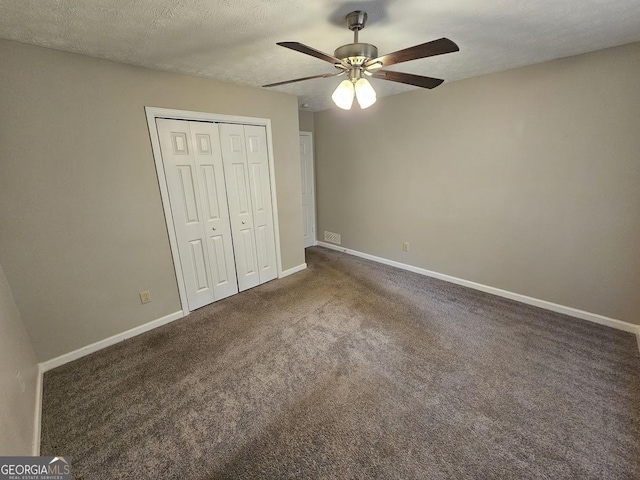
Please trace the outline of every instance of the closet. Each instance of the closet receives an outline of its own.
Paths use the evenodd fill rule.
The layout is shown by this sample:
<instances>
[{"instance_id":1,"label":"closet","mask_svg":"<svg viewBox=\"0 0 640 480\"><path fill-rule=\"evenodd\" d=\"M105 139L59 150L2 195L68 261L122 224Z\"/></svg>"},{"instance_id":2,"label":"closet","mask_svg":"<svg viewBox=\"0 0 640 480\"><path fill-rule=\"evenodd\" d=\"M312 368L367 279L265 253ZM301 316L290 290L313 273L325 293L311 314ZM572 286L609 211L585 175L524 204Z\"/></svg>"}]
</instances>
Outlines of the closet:
<instances>
[{"instance_id":1,"label":"closet","mask_svg":"<svg viewBox=\"0 0 640 480\"><path fill-rule=\"evenodd\" d=\"M189 310L195 309L276 278L277 274L272 203L265 127L261 126L177 120L157 118L156 123L166 181Z\"/></svg>"}]
</instances>

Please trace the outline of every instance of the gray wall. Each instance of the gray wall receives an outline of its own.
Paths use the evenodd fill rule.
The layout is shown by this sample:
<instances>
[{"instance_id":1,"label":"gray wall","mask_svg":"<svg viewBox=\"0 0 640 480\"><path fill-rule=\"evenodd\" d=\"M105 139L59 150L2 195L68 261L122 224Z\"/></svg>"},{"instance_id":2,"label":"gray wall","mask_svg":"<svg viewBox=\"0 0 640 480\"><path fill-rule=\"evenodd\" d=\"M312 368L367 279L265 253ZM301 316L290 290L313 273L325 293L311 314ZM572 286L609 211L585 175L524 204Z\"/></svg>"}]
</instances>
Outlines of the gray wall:
<instances>
[{"instance_id":1,"label":"gray wall","mask_svg":"<svg viewBox=\"0 0 640 480\"><path fill-rule=\"evenodd\" d=\"M0 257L39 360L49 359L180 310L179 299L144 110L144 106L152 106L272 119L272 125L283 266L284 270L304 263L299 160L297 100L295 96L125 65L79 55L0 40L1 81L0 100L3 110L0 120ZM137 292L150 289L153 302L141 306Z\"/></svg>"},{"instance_id":2,"label":"gray wall","mask_svg":"<svg viewBox=\"0 0 640 480\"><path fill-rule=\"evenodd\" d=\"M345 247L541 299L630 322L640 324L640 87L640 44L634 44L448 84L431 91L415 91L381 99L370 110L345 112L338 109L315 113L315 128L319 239L325 230L341 233ZM404 240L410 242L410 252L401 251Z\"/></svg>"},{"instance_id":3,"label":"gray wall","mask_svg":"<svg viewBox=\"0 0 640 480\"><path fill-rule=\"evenodd\" d=\"M300 131L309 132L314 132L314 116L313 112L303 111L299 111L299 125Z\"/></svg>"},{"instance_id":4,"label":"gray wall","mask_svg":"<svg viewBox=\"0 0 640 480\"><path fill-rule=\"evenodd\" d=\"M34 442L35 424L36 387L38 375L38 368L35 355L6 277L0 265L0 426L0 456L19 455L31 455ZM19 371L26 387L24 393L18 382L16 376Z\"/></svg>"}]
</instances>

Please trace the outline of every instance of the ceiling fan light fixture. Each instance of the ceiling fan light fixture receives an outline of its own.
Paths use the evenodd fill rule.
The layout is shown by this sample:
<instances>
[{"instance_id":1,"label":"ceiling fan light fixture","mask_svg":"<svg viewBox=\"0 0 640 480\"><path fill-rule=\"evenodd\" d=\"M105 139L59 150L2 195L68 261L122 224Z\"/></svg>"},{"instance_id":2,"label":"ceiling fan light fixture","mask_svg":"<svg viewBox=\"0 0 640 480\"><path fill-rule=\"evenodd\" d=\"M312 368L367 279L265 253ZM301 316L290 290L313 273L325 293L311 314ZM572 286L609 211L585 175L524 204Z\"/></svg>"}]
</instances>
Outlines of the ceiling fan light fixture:
<instances>
[{"instance_id":1,"label":"ceiling fan light fixture","mask_svg":"<svg viewBox=\"0 0 640 480\"><path fill-rule=\"evenodd\" d=\"M343 80L338 86L332 95L332 99L337 106L342 109L346 110L350 110L352 106L354 97L354 86L351 80Z\"/></svg>"},{"instance_id":2,"label":"ceiling fan light fixture","mask_svg":"<svg viewBox=\"0 0 640 480\"><path fill-rule=\"evenodd\" d=\"M298 42L278 42L277 45L311 56L333 65L339 72L315 75L264 85L264 87L275 87L308 80L333 77L348 74L349 79L340 83L332 95L332 100L341 109L350 110L356 97L361 108L365 109L376 103L376 92L364 76L429 89L439 86L445 80L390 70L379 70L383 67L388 67L397 64L459 51L458 45L445 37L379 56L377 46L359 42L359 33L365 26L367 19L367 13L358 10L347 14L346 18L349 28L354 34L353 42L339 47L335 50L333 56Z\"/></svg>"},{"instance_id":3,"label":"ceiling fan light fixture","mask_svg":"<svg viewBox=\"0 0 640 480\"><path fill-rule=\"evenodd\" d=\"M377 98L375 91L368 80L364 78L360 78L355 84L355 94L359 104L362 109L365 109L372 105L376 102Z\"/></svg>"}]
</instances>

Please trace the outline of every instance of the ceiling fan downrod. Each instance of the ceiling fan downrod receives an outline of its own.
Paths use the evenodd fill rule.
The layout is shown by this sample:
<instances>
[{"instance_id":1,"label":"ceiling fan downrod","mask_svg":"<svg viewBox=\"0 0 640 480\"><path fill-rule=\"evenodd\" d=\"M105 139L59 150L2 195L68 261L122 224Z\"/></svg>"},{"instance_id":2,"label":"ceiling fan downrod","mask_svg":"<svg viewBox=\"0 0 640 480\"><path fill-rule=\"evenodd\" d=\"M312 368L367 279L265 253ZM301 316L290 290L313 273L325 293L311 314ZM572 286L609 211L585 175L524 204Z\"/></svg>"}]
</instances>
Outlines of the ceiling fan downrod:
<instances>
[{"instance_id":1,"label":"ceiling fan downrod","mask_svg":"<svg viewBox=\"0 0 640 480\"><path fill-rule=\"evenodd\" d=\"M355 11L346 15L346 19L348 24L349 29L354 32L354 43L358 43L358 35L360 30L364 29L368 17L366 12L360 11Z\"/></svg>"},{"instance_id":2,"label":"ceiling fan downrod","mask_svg":"<svg viewBox=\"0 0 640 480\"><path fill-rule=\"evenodd\" d=\"M346 15L347 24L349 29L354 32L354 42L340 47L335 50L334 55L337 58L343 60L345 66L350 67L360 67L366 60L378 57L378 49L374 45L366 43L359 43L358 35L360 30L364 29L367 20L367 16L366 12L360 11L355 11Z\"/></svg>"}]
</instances>

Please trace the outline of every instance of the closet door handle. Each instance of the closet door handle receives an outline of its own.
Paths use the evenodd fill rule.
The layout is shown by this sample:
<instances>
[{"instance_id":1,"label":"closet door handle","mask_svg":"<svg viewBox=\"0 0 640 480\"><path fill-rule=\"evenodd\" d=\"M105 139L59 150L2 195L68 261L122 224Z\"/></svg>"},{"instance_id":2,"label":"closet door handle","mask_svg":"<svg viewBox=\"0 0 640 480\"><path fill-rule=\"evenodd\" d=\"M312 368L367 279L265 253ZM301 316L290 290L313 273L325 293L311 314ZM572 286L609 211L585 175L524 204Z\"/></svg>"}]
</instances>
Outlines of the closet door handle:
<instances>
[{"instance_id":1,"label":"closet door handle","mask_svg":"<svg viewBox=\"0 0 640 480\"><path fill-rule=\"evenodd\" d=\"M243 224L241 225L245 225L245 221L240 222Z\"/></svg>"}]
</instances>

